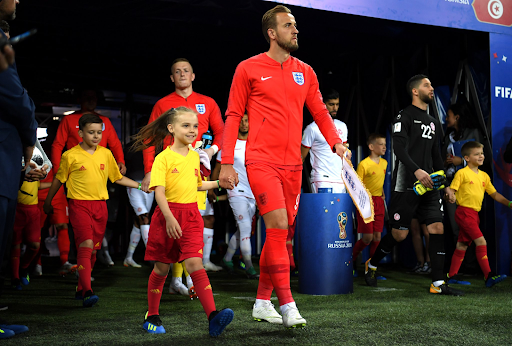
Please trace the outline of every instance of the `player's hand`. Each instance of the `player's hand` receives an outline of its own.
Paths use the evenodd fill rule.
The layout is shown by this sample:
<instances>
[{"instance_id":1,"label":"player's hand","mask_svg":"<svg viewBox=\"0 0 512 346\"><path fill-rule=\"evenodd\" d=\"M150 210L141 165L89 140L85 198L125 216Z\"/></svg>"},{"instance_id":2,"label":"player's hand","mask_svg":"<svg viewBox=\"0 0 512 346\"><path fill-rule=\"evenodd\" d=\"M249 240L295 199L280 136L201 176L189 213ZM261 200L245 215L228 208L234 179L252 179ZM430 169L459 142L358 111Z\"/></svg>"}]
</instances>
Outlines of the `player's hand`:
<instances>
[{"instance_id":1,"label":"player's hand","mask_svg":"<svg viewBox=\"0 0 512 346\"><path fill-rule=\"evenodd\" d=\"M38 169L36 164L32 162L28 162L31 169L25 176L25 180L32 182L35 181L39 181L45 179L47 175L46 170L48 169L48 165L44 164L41 169Z\"/></svg>"},{"instance_id":2,"label":"player's hand","mask_svg":"<svg viewBox=\"0 0 512 346\"><path fill-rule=\"evenodd\" d=\"M431 178L429 174L425 171L421 169L419 169L415 171L414 174L416 177L424 187L428 188L433 189L433 183Z\"/></svg>"},{"instance_id":3,"label":"player's hand","mask_svg":"<svg viewBox=\"0 0 512 346\"><path fill-rule=\"evenodd\" d=\"M207 197L209 201L211 204L216 203L216 196L212 189L208 190L207 191Z\"/></svg>"},{"instance_id":4,"label":"player's hand","mask_svg":"<svg viewBox=\"0 0 512 346\"><path fill-rule=\"evenodd\" d=\"M1 72L5 71L8 67L14 63L14 58L15 54L13 48L8 44L4 47L3 51L0 51L0 72Z\"/></svg>"},{"instance_id":5,"label":"player's hand","mask_svg":"<svg viewBox=\"0 0 512 346\"><path fill-rule=\"evenodd\" d=\"M214 154L214 149L210 147L211 148L205 149L201 149L206 153L207 153L208 156L210 161L211 161Z\"/></svg>"},{"instance_id":6,"label":"player's hand","mask_svg":"<svg viewBox=\"0 0 512 346\"><path fill-rule=\"evenodd\" d=\"M447 155L447 157L445 161L445 165L449 165L452 164L456 166L458 166L462 165L463 162L461 157L449 155Z\"/></svg>"},{"instance_id":7,"label":"player's hand","mask_svg":"<svg viewBox=\"0 0 512 346\"><path fill-rule=\"evenodd\" d=\"M121 163L118 163L118 167L121 174L124 175L125 175L127 169L126 168L125 164Z\"/></svg>"},{"instance_id":8,"label":"player's hand","mask_svg":"<svg viewBox=\"0 0 512 346\"><path fill-rule=\"evenodd\" d=\"M141 183L141 190L147 193L149 193L149 186L151 178L151 172L148 172L145 176Z\"/></svg>"},{"instance_id":9,"label":"player's hand","mask_svg":"<svg viewBox=\"0 0 512 346\"><path fill-rule=\"evenodd\" d=\"M346 152L346 157L348 161L350 161L352 157L352 153L350 149L349 151L348 148Z\"/></svg>"},{"instance_id":10,"label":"player's hand","mask_svg":"<svg viewBox=\"0 0 512 346\"><path fill-rule=\"evenodd\" d=\"M230 190L234 189L235 183L235 177L231 176L228 178L229 184L230 182L230 187L226 188ZM236 174L236 179L238 179L238 174Z\"/></svg>"},{"instance_id":11,"label":"player's hand","mask_svg":"<svg viewBox=\"0 0 512 346\"><path fill-rule=\"evenodd\" d=\"M24 165L21 171L25 171L27 168L31 160L33 154L34 146L23 147Z\"/></svg>"},{"instance_id":12,"label":"player's hand","mask_svg":"<svg viewBox=\"0 0 512 346\"><path fill-rule=\"evenodd\" d=\"M166 231L169 238L178 239L182 236L182 231L180 226L175 217L171 215L171 216L165 218L166 220Z\"/></svg>"},{"instance_id":13,"label":"player's hand","mask_svg":"<svg viewBox=\"0 0 512 346\"><path fill-rule=\"evenodd\" d=\"M238 175L231 164L222 164L219 176L219 183L222 188L229 189L233 189L233 187L238 185L239 182ZM230 179L234 179L235 180L230 180Z\"/></svg>"},{"instance_id":14,"label":"player's hand","mask_svg":"<svg viewBox=\"0 0 512 346\"><path fill-rule=\"evenodd\" d=\"M52 207L51 203L47 203L45 202L43 206L43 211L48 215L53 214L53 205Z\"/></svg>"},{"instance_id":15,"label":"player's hand","mask_svg":"<svg viewBox=\"0 0 512 346\"><path fill-rule=\"evenodd\" d=\"M338 156L343 157L343 156L347 150L347 148L341 143L336 143L334 146L335 152Z\"/></svg>"}]
</instances>

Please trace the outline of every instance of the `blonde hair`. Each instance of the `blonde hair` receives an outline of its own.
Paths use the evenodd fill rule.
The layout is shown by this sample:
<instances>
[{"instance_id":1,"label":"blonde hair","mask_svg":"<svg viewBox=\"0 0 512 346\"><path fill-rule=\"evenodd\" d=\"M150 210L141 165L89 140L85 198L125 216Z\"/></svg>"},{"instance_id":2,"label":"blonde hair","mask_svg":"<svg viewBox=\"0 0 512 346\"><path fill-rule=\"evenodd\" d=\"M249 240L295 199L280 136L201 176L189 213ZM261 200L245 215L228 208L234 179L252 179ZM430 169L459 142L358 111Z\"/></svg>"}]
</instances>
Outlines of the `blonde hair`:
<instances>
[{"instance_id":1,"label":"blonde hair","mask_svg":"<svg viewBox=\"0 0 512 346\"><path fill-rule=\"evenodd\" d=\"M277 27L276 13L291 13L290 9L282 5L278 5L273 8L269 10L263 15L262 20L262 31L265 38L268 43L270 43L270 38L268 35L268 29L270 28L275 30Z\"/></svg>"}]
</instances>

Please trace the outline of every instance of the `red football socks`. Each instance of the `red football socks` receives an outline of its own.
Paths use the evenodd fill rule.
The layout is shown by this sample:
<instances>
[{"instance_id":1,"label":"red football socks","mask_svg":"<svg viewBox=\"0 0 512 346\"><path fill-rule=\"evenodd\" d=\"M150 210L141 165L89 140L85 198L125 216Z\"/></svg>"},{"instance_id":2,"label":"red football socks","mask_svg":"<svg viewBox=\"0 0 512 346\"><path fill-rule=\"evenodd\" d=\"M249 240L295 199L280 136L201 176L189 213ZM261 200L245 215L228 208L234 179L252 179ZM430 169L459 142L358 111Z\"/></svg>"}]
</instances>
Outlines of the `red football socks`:
<instances>
[{"instance_id":1,"label":"red football socks","mask_svg":"<svg viewBox=\"0 0 512 346\"><path fill-rule=\"evenodd\" d=\"M265 266L265 271L270 278L271 284L275 289L280 305L283 305L294 301L291 293L290 284L290 264L286 246L287 230L277 229L266 229L266 238L262 253L264 262L260 259L260 286L262 283L261 268ZM265 298L257 298L260 299L270 300L270 295ZM260 296L258 288L258 296ZM264 277L266 280L268 277ZM268 283L263 284L268 285Z\"/></svg>"},{"instance_id":2,"label":"red football socks","mask_svg":"<svg viewBox=\"0 0 512 346\"><path fill-rule=\"evenodd\" d=\"M210 313L216 310L212 289L210 282L205 269L201 269L189 274L191 277L194 284L194 288L206 314L207 318L210 316Z\"/></svg>"},{"instance_id":3,"label":"red football socks","mask_svg":"<svg viewBox=\"0 0 512 346\"><path fill-rule=\"evenodd\" d=\"M292 242L295 232L296 225L296 221L294 221L293 225L289 226L288 233L286 241L286 246L289 258L290 264L290 269L291 271L295 270L296 267L293 254L293 247Z\"/></svg>"},{"instance_id":4,"label":"red football socks","mask_svg":"<svg viewBox=\"0 0 512 346\"><path fill-rule=\"evenodd\" d=\"M149 278L148 285L148 316L159 315L159 306L162 294L163 289L167 276L161 276L152 271Z\"/></svg>"},{"instance_id":5,"label":"red football socks","mask_svg":"<svg viewBox=\"0 0 512 346\"><path fill-rule=\"evenodd\" d=\"M360 238L355 244L353 248L353 260L356 261L356 260L359 255L364 249L369 244L365 244Z\"/></svg>"},{"instance_id":6,"label":"red football socks","mask_svg":"<svg viewBox=\"0 0 512 346\"><path fill-rule=\"evenodd\" d=\"M17 248L12 248L11 251L11 265L12 273L11 280L17 279L19 280L20 279L19 275L20 261L20 249L19 247Z\"/></svg>"},{"instance_id":7,"label":"red football socks","mask_svg":"<svg viewBox=\"0 0 512 346\"><path fill-rule=\"evenodd\" d=\"M78 289L83 291L84 293L88 291L92 291L91 286L91 258L93 249L86 247L79 247L77 255L77 268L79 275L79 282Z\"/></svg>"},{"instance_id":8,"label":"red football socks","mask_svg":"<svg viewBox=\"0 0 512 346\"><path fill-rule=\"evenodd\" d=\"M451 277L455 276L458 272L463 261L465 255L465 251L461 250L455 249L454 253L452 257L449 273L449 277Z\"/></svg>"},{"instance_id":9,"label":"red football socks","mask_svg":"<svg viewBox=\"0 0 512 346\"><path fill-rule=\"evenodd\" d=\"M21 257L20 267L21 269L25 269L28 268L31 263L38 253L39 252L39 248L35 249L27 245L25 252L22 258Z\"/></svg>"},{"instance_id":10,"label":"red football socks","mask_svg":"<svg viewBox=\"0 0 512 346\"><path fill-rule=\"evenodd\" d=\"M489 274L491 271L488 259L487 252L487 246L485 245L479 245L481 246L476 246L476 254L477 260L484 275L485 279L487 279Z\"/></svg>"},{"instance_id":11,"label":"red football socks","mask_svg":"<svg viewBox=\"0 0 512 346\"><path fill-rule=\"evenodd\" d=\"M57 242L60 254L60 259L61 265L65 264L68 260L68 258L70 247L70 242L69 238L68 229L67 228L58 230L58 237Z\"/></svg>"}]
</instances>

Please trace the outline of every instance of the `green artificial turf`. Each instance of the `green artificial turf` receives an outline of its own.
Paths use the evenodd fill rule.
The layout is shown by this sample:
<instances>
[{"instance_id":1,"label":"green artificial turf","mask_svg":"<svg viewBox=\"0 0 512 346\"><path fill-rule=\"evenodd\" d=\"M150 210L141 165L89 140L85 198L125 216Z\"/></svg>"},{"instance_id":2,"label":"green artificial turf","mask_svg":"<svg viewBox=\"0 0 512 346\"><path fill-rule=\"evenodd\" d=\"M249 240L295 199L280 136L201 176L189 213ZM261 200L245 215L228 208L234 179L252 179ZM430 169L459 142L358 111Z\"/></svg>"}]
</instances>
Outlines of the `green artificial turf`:
<instances>
[{"instance_id":1,"label":"green artificial turf","mask_svg":"<svg viewBox=\"0 0 512 346\"><path fill-rule=\"evenodd\" d=\"M80 301L74 300L75 278L71 275L65 278L57 276L58 259L46 259L43 277L32 278L30 285L18 292L6 287L1 302L9 304L9 310L0 312L0 317L14 323L27 324L31 331L1 342L5 345L201 345L454 345L499 345L512 344L511 324L512 320L512 282L510 278L490 289L486 289L480 277L467 277L472 286L456 286L467 294L462 297L440 296L427 293L431 281L428 276L406 274L402 268L395 267L381 268L379 274L387 277L387 281L378 281L379 288L366 287L361 273L354 281L354 294L315 297L298 293L298 278L292 278L292 290L300 312L307 321L307 327L302 330L285 330L282 326L252 321L251 312L258 282L246 279L242 274L235 276L223 272L209 273L218 309L228 307L234 310L235 318L220 337L214 339L208 336L208 323L199 301L192 301L186 296L168 295L168 282L165 286L160 308L161 318L168 334L151 336L142 329L143 319L147 308L146 291L150 268L147 264L139 269L122 267L122 259L117 259L116 266L109 268L100 265L93 271L93 288L101 301L92 308L83 308Z\"/></svg>"}]
</instances>

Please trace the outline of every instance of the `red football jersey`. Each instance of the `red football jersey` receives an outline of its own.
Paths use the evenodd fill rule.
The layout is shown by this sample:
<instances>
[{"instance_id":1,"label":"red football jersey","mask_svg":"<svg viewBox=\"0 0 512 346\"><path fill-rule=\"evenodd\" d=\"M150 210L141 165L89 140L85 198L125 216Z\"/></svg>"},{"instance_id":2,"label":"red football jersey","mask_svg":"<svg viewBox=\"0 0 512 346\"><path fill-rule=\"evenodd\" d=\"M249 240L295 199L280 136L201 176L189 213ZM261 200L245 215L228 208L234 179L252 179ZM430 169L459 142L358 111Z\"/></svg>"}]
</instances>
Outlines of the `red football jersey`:
<instances>
[{"instance_id":1,"label":"red football jersey","mask_svg":"<svg viewBox=\"0 0 512 346\"><path fill-rule=\"evenodd\" d=\"M229 97L222 152L222 164L233 164L233 156L240 122L246 110L249 118L249 132L246 151L246 163L250 163L255 161L266 162L276 165L302 165L300 145L302 136L303 108L305 103L331 148L337 143L342 143L338 136L332 119L322 99L316 74L309 65L291 56L282 64L269 57L265 52L240 63L235 71Z\"/></svg>"},{"instance_id":2,"label":"red football jersey","mask_svg":"<svg viewBox=\"0 0 512 346\"><path fill-rule=\"evenodd\" d=\"M198 131L198 137L196 141L201 140L201 136L211 127L212 128L214 137L212 145L217 145L218 148L221 149L224 126L220 110L216 102L210 97L194 92L188 98L184 98L174 92L159 100L154 106L148 124L157 119L161 114L170 109L182 106L189 108L198 113L199 126ZM144 170L145 174L150 172L155 158L155 147L151 147L143 150L144 164ZM164 148L171 144L172 136L168 135L164 141Z\"/></svg>"}]
</instances>

